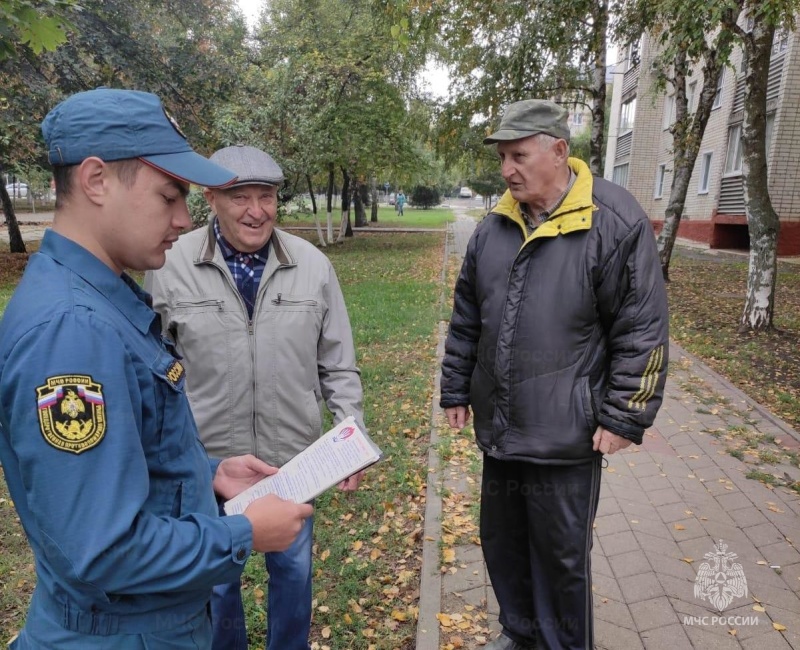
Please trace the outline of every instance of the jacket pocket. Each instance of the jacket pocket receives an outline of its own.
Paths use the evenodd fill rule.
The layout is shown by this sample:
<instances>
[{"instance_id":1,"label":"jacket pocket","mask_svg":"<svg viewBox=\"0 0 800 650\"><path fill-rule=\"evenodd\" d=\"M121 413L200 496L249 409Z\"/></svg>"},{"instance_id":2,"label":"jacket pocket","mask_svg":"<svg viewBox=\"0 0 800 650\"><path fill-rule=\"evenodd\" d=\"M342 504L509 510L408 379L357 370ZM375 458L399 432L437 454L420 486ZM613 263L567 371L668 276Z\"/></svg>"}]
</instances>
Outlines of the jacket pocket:
<instances>
[{"instance_id":1,"label":"jacket pocket","mask_svg":"<svg viewBox=\"0 0 800 650\"><path fill-rule=\"evenodd\" d=\"M190 412L188 399L185 394L185 371L179 360L166 352L162 352L157 357L151 367L153 378L158 431L158 458L162 463L171 460L187 450L188 446L195 444L193 434L195 430Z\"/></svg>"},{"instance_id":2,"label":"jacket pocket","mask_svg":"<svg viewBox=\"0 0 800 650\"><path fill-rule=\"evenodd\" d=\"M177 300L174 304L174 309L186 312L224 311L225 301L221 299L186 299L184 300Z\"/></svg>"},{"instance_id":3,"label":"jacket pocket","mask_svg":"<svg viewBox=\"0 0 800 650\"><path fill-rule=\"evenodd\" d=\"M276 297L271 300L272 304L279 307L292 308L315 308L320 304L314 295L297 295L281 293L278 293Z\"/></svg>"},{"instance_id":4,"label":"jacket pocket","mask_svg":"<svg viewBox=\"0 0 800 650\"><path fill-rule=\"evenodd\" d=\"M309 422L311 431L310 432L314 440L319 436L322 426L322 418L319 403L316 395L313 390L306 393L306 407L307 421Z\"/></svg>"}]
</instances>

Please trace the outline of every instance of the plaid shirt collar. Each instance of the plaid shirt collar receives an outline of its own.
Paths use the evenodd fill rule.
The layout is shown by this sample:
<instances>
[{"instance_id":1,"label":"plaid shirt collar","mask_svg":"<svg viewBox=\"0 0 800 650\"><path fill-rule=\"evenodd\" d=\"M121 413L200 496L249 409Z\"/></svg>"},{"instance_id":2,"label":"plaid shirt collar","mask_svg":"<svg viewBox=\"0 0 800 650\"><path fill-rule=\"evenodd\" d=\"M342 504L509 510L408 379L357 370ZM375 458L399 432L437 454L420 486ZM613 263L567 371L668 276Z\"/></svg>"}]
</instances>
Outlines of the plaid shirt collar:
<instances>
[{"instance_id":1,"label":"plaid shirt collar","mask_svg":"<svg viewBox=\"0 0 800 650\"><path fill-rule=\"evenodd\" d=\"M219 219L215 218L213 224L213 230L216 240L224 259L229 263L233 260L235 260L237 256L241 257L251 255L257 263L265 265L268 259L270 242L269 239L261 249L253 253L242 253L229 244L222 234L219 225Z\"/></svg>"}]
</instances>

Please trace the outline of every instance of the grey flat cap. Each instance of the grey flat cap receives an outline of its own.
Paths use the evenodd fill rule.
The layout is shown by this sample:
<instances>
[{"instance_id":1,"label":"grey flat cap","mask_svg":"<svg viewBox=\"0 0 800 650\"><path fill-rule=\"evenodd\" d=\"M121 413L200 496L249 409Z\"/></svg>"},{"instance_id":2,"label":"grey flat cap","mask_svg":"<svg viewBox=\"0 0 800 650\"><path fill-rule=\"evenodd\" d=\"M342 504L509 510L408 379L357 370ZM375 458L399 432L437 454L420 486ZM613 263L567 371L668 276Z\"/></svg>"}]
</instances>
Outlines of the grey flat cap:
<instances>
[{"instance_id":1,"label":"grey flat cap","mask_svg":"<svg viewBox=\"0 0 800 650\"><path fill-rule=\"evenodd\" d=\"M238 177L237 181L229 187L234 187L251 184L268 185L280 185L285 178L281 168L271 156L265 152L252 146L234 145L219 150L210 157L211 161L235 173Z\"/></svg>"},{"instance_id":2,"label":"grey flat cap","mask_svg":"<svg viewBox=\"0 0 800 650\"><path fill-rule=\"evenodd\" d=\"M517 101L507 106L497 131L484 139L484 144L492 144L503 141L517 140L541 133L544 133L569 142L570 138L567 109L551 101L534 99ZM234 171L234 167L228 167Z\"/></svg>"}]
</instances>

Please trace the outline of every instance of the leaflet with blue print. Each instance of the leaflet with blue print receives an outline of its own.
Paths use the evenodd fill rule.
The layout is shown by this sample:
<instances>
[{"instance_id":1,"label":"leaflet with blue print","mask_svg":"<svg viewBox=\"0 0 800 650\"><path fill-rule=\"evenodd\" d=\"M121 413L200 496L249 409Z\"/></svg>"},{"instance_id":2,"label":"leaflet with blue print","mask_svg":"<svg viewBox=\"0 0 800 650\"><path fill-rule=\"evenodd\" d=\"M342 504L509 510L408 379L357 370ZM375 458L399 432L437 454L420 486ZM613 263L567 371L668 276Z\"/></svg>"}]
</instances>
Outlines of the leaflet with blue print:
<instances>
[{"instance_id":1,"label":"leaflet with blue print","mask_svg":"<svg viewBox=\"0 0 800 650\"><path fill-rule=\"evenodd\" d=\"M263 479L224 504L226 515L242 514L249 504L261 497L271 494L299 503L306 503L350 476L381 459L382 452L366 433L359 428L351 415L288 462L275 474Z\"/></svg>"}]
</instances>

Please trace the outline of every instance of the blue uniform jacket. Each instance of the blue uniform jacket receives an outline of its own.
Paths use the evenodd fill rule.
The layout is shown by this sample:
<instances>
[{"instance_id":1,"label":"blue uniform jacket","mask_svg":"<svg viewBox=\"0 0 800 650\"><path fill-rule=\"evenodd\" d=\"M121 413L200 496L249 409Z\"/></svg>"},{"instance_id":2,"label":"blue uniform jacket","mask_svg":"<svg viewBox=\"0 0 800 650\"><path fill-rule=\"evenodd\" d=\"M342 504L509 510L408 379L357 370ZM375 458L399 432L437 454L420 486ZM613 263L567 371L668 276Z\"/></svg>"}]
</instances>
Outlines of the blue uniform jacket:
<instances>
[{"instance_id":1,"label":"blue uniform jacket","mask_svg":"<svg viewBox=\"0 0 800 650\"><path fill-rule=\"evenodd\" d=\"M35 555L37 583L26 625L31 632L42 615L79 634L144 633L173 628L205 608L212 585L237 581L251 549L252 529L245 516L219 517L212 489L212 466L200 442L184 391L184 369L161 340L161 327L145 293L127 275L119 276L78 244L48 230L39 253L33 256L0 324L0 456L10 492Z\"/></svg>"}]
</instances>

